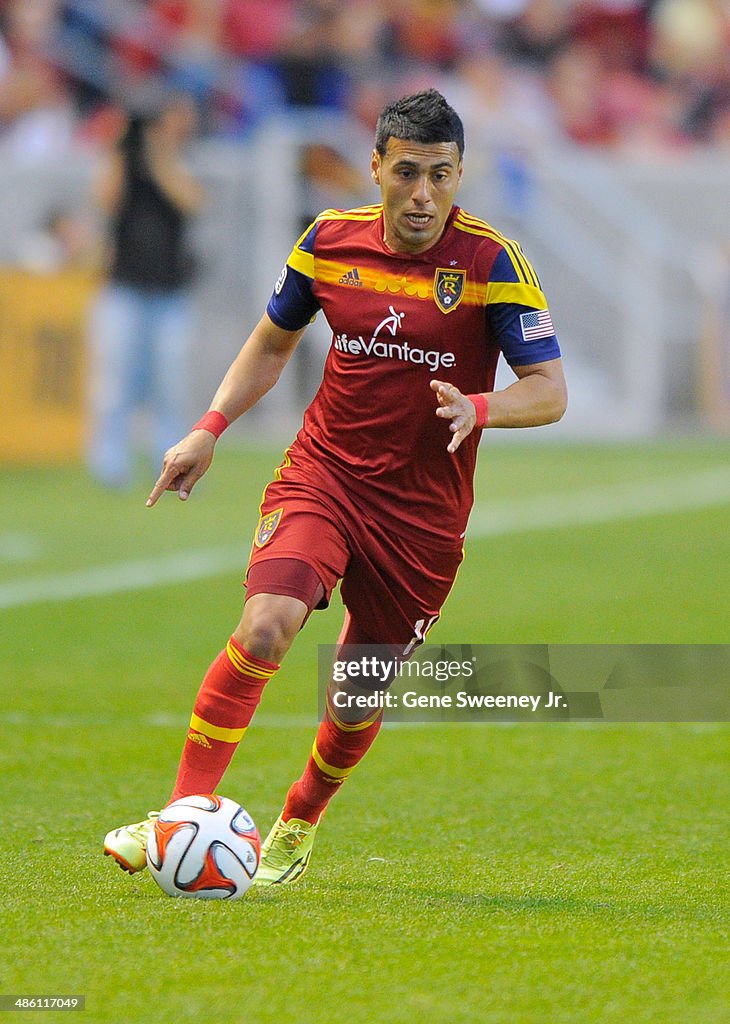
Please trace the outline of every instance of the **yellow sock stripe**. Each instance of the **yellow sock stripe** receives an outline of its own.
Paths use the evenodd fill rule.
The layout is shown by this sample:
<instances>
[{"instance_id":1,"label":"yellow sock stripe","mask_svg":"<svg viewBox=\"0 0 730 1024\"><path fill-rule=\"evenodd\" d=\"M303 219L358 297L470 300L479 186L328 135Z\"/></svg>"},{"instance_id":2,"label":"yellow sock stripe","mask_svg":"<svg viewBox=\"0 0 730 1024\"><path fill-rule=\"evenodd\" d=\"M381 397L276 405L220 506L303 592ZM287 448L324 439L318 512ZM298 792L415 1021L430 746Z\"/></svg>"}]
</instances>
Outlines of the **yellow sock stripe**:
<instances>
[{"instance_id":1,"label":"yellow sock stripe","mask_svg":"<svg viewBox=\"0 0 730 1024\"><path fill-rule=\"evenodd\" d=\"M331 696L328 691L326 699L328 712L334 723L339 730L345 732L354 732L363 730L374 724L380 717L382 713L381 709L377 709L372 715L361 721L349 723L344 721L340 718L332 701Z\"/></svg>"},{"instance_id":2,"label":"yellow sock stripe","mask_svg":"<svg viewBox=\"0 0 730 1024\"><path fill-rule=\"evenodd\" d=\"M246 727L237 729L219 727L207 722L194 713L192 713L190 723L190 728L210 738L230 743L238 743L243 737L246 731Z\"/></svg>"},{"instance_id":3,"label":"yellow sock stripe","mask_svg":"<svg viewBox=\"0 0 730 1024\"><path fill-rule=\"evenodd\" d=\"M277 670L274 668L268 669L264 668L242 655L238 649L229 641L226 648L228 657L236 669L241 672L251 676L257 679L266 680L270 679Z\"/></svg>"},{"instance_id":4,"label":"yellow sock stripe","mask_svg":"<svg viewBox=\"0 0 730 1024\"><path fill-rule=\"evenodd\" d=\"M328 776L334 781L341 781L347 778L352 771L354 766L347 768L340 768L330 765L322 759L317 748L316 739L312 745L311 755L317 766L324 774Z\"/></svg>"}]
</instances>

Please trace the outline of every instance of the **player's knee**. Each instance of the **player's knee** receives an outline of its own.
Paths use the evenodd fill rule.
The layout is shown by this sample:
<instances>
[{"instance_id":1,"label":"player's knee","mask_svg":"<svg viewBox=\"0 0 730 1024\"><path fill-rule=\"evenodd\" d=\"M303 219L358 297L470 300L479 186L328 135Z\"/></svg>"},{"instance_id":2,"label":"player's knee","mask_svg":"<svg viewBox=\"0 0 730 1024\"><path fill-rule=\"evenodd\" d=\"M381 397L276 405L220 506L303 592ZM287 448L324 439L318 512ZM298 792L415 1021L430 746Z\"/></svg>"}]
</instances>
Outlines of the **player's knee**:
<instances>
[{"instance_id":1,"label":"player's knee","mask_svg":"<svg viewBox=\"0 0 730 1024\"><path fill-rule=\"evenodd\" d=\"M248 600L244 608L243 616L234 636L251 655L278 665L288 650L302 624L307 609L297 600L277 595L268 595L258 594Z\"/></svg>"},{"instance_id":2,"label":"player's knee","mask_svg":"<svg viewBox=\"0 0 730 1024\"><path fill-rule=\"evenodd\" d=\"M251 617L236 630L234 635L241 645L253 656L275 664L280 663L291 642L284 624L277 620L257 616Z\"/></svg>"}]
</instances>

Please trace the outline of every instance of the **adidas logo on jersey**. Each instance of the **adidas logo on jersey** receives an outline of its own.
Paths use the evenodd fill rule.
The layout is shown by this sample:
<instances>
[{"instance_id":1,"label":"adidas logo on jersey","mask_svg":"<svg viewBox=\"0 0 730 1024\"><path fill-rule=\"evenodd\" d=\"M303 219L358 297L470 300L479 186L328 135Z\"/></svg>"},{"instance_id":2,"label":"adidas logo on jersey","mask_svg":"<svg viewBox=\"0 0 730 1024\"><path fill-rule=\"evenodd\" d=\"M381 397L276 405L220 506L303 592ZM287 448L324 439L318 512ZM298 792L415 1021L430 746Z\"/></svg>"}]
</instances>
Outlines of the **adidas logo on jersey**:
<instances>
[{"instance_id":1,"label":"adidas logo on jersey","mask_svg":"<svg viewBox=\"0 0 730 1024\"><path fill-rule=\"evenodd\" d=\"M363 287L362 282L360 278L358 268L353 268L340 278L338 283L358 287Z\"/></svg>"}]
</instances>

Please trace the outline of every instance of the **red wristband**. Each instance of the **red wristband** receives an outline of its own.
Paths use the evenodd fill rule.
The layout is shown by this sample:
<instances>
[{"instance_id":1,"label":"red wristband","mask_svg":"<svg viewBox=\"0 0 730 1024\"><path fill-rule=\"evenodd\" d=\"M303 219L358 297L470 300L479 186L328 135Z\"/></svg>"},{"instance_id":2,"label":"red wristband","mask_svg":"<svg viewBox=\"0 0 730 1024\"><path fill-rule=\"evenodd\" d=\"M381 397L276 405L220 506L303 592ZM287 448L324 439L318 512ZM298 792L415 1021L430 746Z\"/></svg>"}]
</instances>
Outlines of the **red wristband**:
<instances>
[{"instance_id":1,"label":"red wristband","mask_svg":"<svg viewBox=\"0 0 730 1024\"><path fill-rule=\"evenodd\" d=\"M482 428L487 426L488 422L488 400L485 394L480 393L478 394L470 394L466 396L475 406L477 426Z\"/></svg>"},{"instance_id":2,"label":"red wristband","mask_svg":"<svg viewBox=\"0 0 730 1024\"><path fill-rule=\"evenodd\" d=\"M229 425L229 422L223 414L217 411L208 411L190 430L203 429L208 431L218 438Z\"/></svg>"}]
</instances>

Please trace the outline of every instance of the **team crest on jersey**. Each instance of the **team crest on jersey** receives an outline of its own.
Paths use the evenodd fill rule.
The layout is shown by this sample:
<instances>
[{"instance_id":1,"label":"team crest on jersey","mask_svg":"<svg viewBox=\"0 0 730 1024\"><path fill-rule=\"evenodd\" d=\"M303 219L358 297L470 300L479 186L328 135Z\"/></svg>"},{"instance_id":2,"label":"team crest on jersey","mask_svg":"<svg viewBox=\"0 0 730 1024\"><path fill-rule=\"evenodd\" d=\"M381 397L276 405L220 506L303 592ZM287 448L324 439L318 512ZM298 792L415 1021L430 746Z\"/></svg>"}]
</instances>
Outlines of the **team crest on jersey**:
<instances>
[{"instance_id":1,"label":"team crest on jersey","mask_svg":"<svg viewBox=\"0 0 730 1024\"><path fill-rule=\"evenodd\" d=\"M283 513L283 508L279 508L274 511L260 517L254 541L255 545L260 549L270 540L277 528L281 520Z\"/></svg>"},{"instance_id":2,"label":"team crest on jersey","mask_svg":"<svg viewBox=\"0 0 730 1024\"><path fill-rule=\"evenodd\" d=\"M436 303L445 314L454 310L460 303L464 295L467 271L441 268L437 268L435 273L433 289L433 293Z\"/></svg>"}]
</instances>

